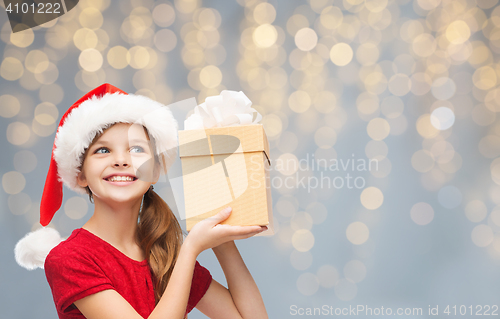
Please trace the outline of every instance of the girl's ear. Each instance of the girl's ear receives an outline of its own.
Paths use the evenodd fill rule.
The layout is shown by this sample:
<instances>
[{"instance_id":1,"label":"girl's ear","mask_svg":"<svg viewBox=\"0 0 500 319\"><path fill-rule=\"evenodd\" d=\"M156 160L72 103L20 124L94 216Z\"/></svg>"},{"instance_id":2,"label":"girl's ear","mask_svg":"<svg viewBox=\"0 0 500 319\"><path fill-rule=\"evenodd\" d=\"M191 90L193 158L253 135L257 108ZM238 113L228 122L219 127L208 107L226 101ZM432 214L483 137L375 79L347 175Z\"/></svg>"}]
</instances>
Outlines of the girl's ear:
<instances>
[{"instance_id":1,"label":"girl's ear","mask_svg":"<svg viewBox=\"0 0 500 319\"><path fill-rule=\"evenodd\" d=\"M85 176L83 172L79 172L77 178L77 182L79 186L84 187L88 186L88 184L86 180Z\"/></svg>"}]
</instances>

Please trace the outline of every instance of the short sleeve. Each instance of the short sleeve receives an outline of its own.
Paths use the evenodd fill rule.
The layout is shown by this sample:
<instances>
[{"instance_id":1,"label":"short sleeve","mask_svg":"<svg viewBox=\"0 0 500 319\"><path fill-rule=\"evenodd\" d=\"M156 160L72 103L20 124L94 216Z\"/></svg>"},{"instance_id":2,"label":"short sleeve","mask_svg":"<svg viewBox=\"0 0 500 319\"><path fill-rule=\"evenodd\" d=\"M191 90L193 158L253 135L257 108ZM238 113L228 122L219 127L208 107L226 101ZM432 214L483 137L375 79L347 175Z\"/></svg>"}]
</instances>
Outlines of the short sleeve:
<instances>
[{"instance_id":1,"label":"short sleeve","mask_svg":"<svg viewBox=\"0 0 500 319\"><path fill-rule=\"evenodd\" d=\"M56 247L51 251L47 257L44 265L46 277L52 291L53 297L58 313L62 314L72 310L79 311L75 308L69 308L74 302L92 294L105 290L114 288L111 282L101 269L92 259L77 251Z\"/></svg>"},{"instance_id":2,"label":"short sleeve","mask_svg":"<svg viewBox=\"0 0 500 319\"><path fill-rule=\"evenodd\" d=\"M204 295L208 289L212 281L212 277L209 271L204 267L200 265L198 261L196 261L193 276L190 294L188 301L188 305L187 309L186 314L190 312L194 308Z\"/></svg>"}]
</instances>

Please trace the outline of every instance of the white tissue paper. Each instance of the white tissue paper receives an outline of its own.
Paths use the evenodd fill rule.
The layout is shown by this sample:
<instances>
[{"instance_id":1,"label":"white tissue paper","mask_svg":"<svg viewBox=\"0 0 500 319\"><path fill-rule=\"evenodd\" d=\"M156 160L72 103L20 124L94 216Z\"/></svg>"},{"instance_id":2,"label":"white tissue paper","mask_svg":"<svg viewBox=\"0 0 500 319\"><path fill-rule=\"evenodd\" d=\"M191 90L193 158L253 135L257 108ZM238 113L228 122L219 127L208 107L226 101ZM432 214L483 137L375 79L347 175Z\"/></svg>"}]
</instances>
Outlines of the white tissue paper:
<instances>
[{"instance_id":1,"label":"white tissue paper","mask_svg":"<svg viewBox=\"0 0 500 319\"><path fill-rule=\"evenodd\" d=\"M262 119L262 115L257 111L251 107L252 103L242 91L237 92L235 91L223 90L220 95L216 96L207 97L205 102L195 107L193 114L184 121L184 130L190 130L219 127L256 124ZM255 119L253 114L256 114Z\"/></svg>"}]
</instances>

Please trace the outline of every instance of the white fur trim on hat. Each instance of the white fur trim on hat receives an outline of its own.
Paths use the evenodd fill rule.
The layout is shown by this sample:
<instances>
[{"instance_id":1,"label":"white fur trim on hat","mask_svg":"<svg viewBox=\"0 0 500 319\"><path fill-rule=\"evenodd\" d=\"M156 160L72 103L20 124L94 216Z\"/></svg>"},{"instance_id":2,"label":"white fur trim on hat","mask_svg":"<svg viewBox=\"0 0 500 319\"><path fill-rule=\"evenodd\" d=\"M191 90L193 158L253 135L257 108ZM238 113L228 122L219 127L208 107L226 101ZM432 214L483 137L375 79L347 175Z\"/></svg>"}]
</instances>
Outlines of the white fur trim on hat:
<instances>
[{"instance_id":1,"label":"white fur trim on hat","mask_svg":"<svg viewBox=\"0 0 500 319\"><path fill-rule=\"evenodd\" d=\"M59 180L71 189L80 194L86 194L85 189L77 184L77 178L79 171L78 167L81 165L80 158L97 133L101 133L103 129L115 123L134 123L144 125L156 143L156 152L159 156L163 156L166 162L163 168L164 173L174 163L177 152L177 122L168 108L162 104L147 97L139 95L115 93L109 94L99 97L95 96L83 102L68 115L64 123L59 129L55 141L54 158L58 166Z\"/></svg>"},{"instance_id":2,"label":"white fur trim on hat","mask_svg":"<svg viewBox=\"0 0 500 319\"><path fill-rule=\"evenodd\" d=\"M17 243L14 250L16 262L21 266L29 270L33 270L37 268L44 268L44 263L47 256L51 250L63 240L58 232L54 228L44 227L33 232L30 232Z\"/></svg>"}]
</instances>

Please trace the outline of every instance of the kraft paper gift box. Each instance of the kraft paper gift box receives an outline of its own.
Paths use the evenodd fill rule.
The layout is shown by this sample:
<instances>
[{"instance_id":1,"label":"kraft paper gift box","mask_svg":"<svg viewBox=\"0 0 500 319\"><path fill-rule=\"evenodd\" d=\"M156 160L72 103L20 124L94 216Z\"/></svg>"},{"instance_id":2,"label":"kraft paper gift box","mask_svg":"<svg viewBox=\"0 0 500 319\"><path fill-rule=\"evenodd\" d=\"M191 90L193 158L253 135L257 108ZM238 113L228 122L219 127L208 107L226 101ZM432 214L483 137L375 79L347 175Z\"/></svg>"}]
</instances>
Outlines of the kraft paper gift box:
<instances>
[{"instance_id":1,"label":"kraft paper gift box","mask_svg":"<svg viewBox=\"0 0 500 319\"><path fill-rule=\"evenodd\" d=\"M227 206L232 206L232 212L230 217L220 224L239 225L267 225L268 229L258 235L274 235L271 192L269 170L270 165L269 144L263 126L259 124L231 126L179 131L179 154L182 166L185 204L186 224L188 232L198 222L214 215Z\"/></svg>"}]
</instances>

